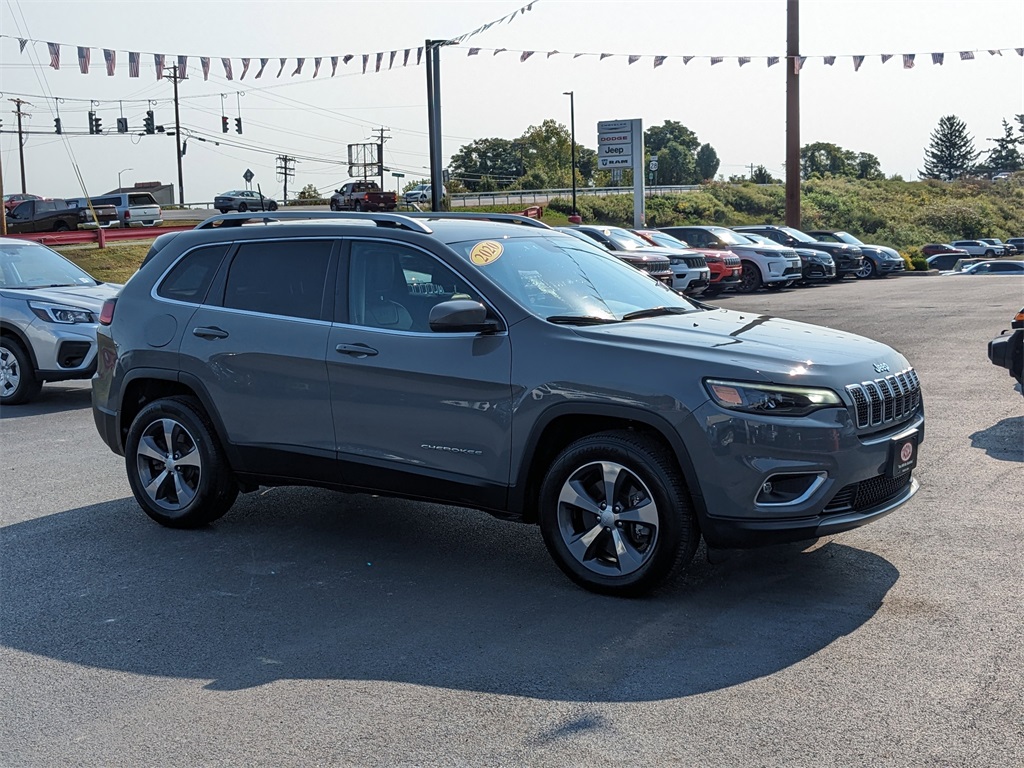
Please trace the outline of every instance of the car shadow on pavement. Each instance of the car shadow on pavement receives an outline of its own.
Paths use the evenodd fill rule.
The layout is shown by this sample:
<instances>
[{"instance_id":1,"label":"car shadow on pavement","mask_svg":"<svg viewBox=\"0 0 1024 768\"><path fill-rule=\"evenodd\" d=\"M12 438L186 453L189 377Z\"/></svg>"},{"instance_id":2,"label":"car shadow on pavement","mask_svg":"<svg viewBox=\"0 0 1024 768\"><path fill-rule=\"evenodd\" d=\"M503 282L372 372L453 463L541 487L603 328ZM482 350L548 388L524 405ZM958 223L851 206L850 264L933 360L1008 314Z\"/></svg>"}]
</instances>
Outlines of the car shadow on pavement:
<instances>
[{"instance_id":1,"label":"car shadow on pavement","mask_svg":"<svg viewBox=\"0 0 1024 768\"><path fill-rule=\"evenodd\" d=\"M211 528L193 531L167 530L149 521L131 498L79 508L4 528L0 641L4 646L55 660L131 674L191 678L212 691L241 690L283 679L374 680L565 701L645 701L677 698L729 687L778 672L807 658L871 620L899 575L895 567L879 556L828 540L808 551L792 546L737 553L714 565L699 555L680 584L649 599L630 600L601 597L575 588L550 561L536 527L500 521L469 510L302 488L264 490L240 498L231 513Z\"/></svg>"},{"instance_id":2,"label":"car shadow on pavement","mask_svg":"<svg viewBox=\"0 0 1024 768\"><path fill-rule=\"evenodd\" d=\"M12 419L43 414L53 414L84 409L91 407L91 389L78 386L62 386L58 384L45 384L39 394L27 403L15 406L3 406L0 410L0 420Z\"/></svg>"},{"instance_id":3,"label":"car shadow on pavement","mask_svg":"<svg viewBox=\"0 0 1024 768\"><path fill-rule=\"evenodd\" d=\"M1006 461L1024 462L1024 416L1005 418L989 428L976 432L970 436L972 447L984 450L987 455L995 459Z\"/></svg>"}]
</instances>

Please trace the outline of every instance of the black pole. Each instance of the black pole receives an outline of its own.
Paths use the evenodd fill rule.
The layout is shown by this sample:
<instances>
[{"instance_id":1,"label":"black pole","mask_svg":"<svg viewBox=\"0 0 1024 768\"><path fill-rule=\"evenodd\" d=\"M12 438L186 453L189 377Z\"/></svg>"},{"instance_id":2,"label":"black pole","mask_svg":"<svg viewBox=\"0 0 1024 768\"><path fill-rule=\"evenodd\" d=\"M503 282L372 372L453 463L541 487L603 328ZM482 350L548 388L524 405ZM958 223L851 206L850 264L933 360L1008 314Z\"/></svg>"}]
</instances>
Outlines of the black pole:
<instances>
[{"instance_id":1,"label":"black pole","mask_svg":"<svg viewBox=\"0 0 1024 768\"><path fill-rule=\"evenodd\" d=\"M177 149L177 165L179 196L179 206L184 207L183 175L182 166L182 151L181 132L179 112L178 87L179 74L177 65L172 65L172 76L174 88L175 130L175 134Z\"/></svg>"},{"instance_id":2,"label":"black pole","mask_svg":"<svg viewBox=\"0 0 1024 768\"><path fill-rule=\"evenodd\" d=\"M428 132L430 147L431 197L431 211L440 211L443 194L443 166L441 140L440 75L440 48L447 43L443 40L425 40L427 84L428 116Z\"/></svg>"},{"instance_id":3,"label":"black pole","mask_svg":"<svg viewBox=\"0 0 1024 768\"><path fill-rule=\"evenodd\" d=\"M799 229L801 225L801 193L799 83L797 69L799 58L799 0L787 0L787 60L786 121L786 156L785 219L788 226Z\"/></svg>"},{"instance_id":4,"label":"black pole","mask_svg":"<svg viewBox=\"0 0 1024 768\"><path fill-rule=\"evenodd\" d=\"M572 216L578 215L577 208L577 190L576 171L577 165L574 120L574 90L566 93L570 96L571 146L572 193Z\"/></svg>"}]
</instances>

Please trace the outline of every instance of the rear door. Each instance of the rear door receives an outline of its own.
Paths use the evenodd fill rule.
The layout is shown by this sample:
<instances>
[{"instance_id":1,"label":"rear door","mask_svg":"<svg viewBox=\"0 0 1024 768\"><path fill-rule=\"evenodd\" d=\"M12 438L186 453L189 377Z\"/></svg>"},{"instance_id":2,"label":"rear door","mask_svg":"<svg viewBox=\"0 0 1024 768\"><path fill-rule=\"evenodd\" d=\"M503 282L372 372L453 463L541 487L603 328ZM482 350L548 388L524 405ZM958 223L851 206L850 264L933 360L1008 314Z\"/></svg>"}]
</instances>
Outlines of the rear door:
<instances>
[{"instance_id":1,"label":"rear door","mask_svg":"<svg viewBox=\"0 0 1024 768\"><path fill-rule=\"evenodd\" d=\"M210 299L196 310L184 330L181 347L181 371L192 374L205 385L228 438L243 458L244 469L274 475L320 479L333 473L335 451L325 352L331 328L329 308L324 305L336 272L335 239L248 241L238 244L210 290Z\"/></svg>"}]
</instances>

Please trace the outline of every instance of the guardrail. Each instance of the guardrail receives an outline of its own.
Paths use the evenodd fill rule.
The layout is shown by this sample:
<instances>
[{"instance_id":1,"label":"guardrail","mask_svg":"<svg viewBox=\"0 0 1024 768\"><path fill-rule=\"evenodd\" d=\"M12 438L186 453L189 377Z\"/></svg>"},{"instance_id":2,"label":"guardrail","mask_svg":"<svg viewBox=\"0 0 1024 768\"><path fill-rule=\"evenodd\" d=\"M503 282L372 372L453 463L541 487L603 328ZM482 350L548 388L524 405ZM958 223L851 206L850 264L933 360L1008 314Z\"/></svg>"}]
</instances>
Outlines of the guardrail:
<instances>
[{"instance_id":1,"label":"guardrail","mask_svg":"<svg viewBox=\"0 0 1024 768\"><path fill-rule=\"evenodd\" d=\"M98 243L100 248L104 248L109 240L143 240L153 238L165 233L190 230L195 228L190 226L113 229L107 230L103 229L60 232L28 233L9 234L8 237L24 239L50 246L79 244Z\"/></svg>"}]
</instances>

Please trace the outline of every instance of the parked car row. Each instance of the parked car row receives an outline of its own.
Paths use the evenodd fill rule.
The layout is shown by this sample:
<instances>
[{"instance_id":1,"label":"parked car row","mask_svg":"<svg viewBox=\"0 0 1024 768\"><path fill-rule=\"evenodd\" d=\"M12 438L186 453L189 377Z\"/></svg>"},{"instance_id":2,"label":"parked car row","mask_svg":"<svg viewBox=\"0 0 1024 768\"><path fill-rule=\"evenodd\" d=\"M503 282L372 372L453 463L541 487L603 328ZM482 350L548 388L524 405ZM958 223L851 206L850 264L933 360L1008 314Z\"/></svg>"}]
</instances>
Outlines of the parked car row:
<instances>
[{"instance_id":1,"label":"parked car row","mask_svg":"<svg viewBox=\"0 0 1024 768\"><path fill-rule=\"evenodd\" d=\"M45 198L35 195L18 193L3 196L7 221L7 231L11 234L70 231L77 229L115 228L122 227L150 227L162 224L162 210L150 192L131 192L127 193L114 193L93 198L83 197L60 199Z\"/></svg>"}]
</instances>

